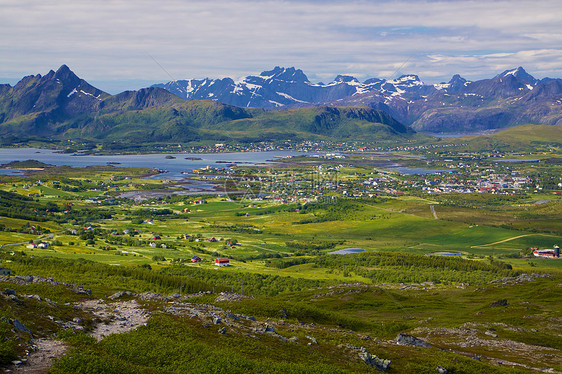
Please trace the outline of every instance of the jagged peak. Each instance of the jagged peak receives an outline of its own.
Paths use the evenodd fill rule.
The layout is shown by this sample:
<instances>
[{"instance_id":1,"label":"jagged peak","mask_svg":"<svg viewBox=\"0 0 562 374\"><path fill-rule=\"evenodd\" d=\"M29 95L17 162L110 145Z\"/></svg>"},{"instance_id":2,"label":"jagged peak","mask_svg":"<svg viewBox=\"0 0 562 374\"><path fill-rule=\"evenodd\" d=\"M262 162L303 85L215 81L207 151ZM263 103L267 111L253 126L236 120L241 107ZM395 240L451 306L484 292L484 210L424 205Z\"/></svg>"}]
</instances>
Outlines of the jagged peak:
<instances>
[{"instance_id":1,"label":"jagged peak","mask_svg":"<svg viewBox=\"0 0 562 374\"><path fill-rule=\"evenodd\" d=\"M72 72L70 68L65 64L64 64L59 67L59 69L55 72L58 73L63 73Z\"/></svg>"},{"instance_id":2,"label":"jagged peak","mask_svg":"<svg viewBox=\"0 0 562 374\"><path fill-rule=\"evenodd\" d=\"M263 71L260 75L261 78L269 79L274 78L281 80L294 81L309 82L308 78L301 69L296 69L293 67L286 68L277 66L273 70L267 71Z\"/></svg>"},{"instance_id":3,"label":"jagged peak","mask_svg":"<svg viewBox=\"0 0 562 374\"><path fill-rule=\"evenodd\" d=\"M514 69L505 70L505 71L498 75L498 77L502 78L510 76L514 76L516 78L525 82L526 83L535 83L536 79L531 75L525 71L523 67L520 66Z\"/></svg>"},{"instance_id":4,"label":"jagged peak","mask_svg":"<svg viewBox=\"0 0 562 374\"><path fill-rule=\"evenodd\" d=\"M343 83L348 83L352 82L359 83L359 82L355 77L347 75L338 75L334 80L334 82Z\"/></svg>"},{"instance_id":5,"label":"jagged peak","mask_svg":"<svg viewBox=\"0 0 562 374\"><path fill-rule=\"evenodd\" d=\"M467 82L467 80L458 74L454 74L449 82L450 84L459 83L463 83Z\"/></svg>"},{"instance_id":6,"label":"jagged peak","mask_svg":"<svg viewBox=\"0 0 562 374\"><path fill-rule=\"evenodd\" d=\"M420 78L417 75L413 74L405 74L394 80L396 82L401 82L414 81L421 82Z\"/></svg>"}]
</instances>

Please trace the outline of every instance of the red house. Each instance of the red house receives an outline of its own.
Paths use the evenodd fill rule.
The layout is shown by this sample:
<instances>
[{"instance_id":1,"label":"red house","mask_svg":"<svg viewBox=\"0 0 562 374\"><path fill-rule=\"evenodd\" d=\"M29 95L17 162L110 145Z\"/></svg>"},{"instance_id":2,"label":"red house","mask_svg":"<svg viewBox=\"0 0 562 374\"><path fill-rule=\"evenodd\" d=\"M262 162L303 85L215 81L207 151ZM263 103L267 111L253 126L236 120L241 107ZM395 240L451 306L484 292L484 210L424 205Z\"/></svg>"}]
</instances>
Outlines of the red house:
<instances>
[{"instance_id":1,"label":"red house","mask_svg":"<svg viewBox=\"0 0 562 374\"><path fill-rule=\"evenodd\" d=\"M215 265L218 266L229 266L229 259L227 258L216 258L215 261Z\"/></svg>"}]
</instances>

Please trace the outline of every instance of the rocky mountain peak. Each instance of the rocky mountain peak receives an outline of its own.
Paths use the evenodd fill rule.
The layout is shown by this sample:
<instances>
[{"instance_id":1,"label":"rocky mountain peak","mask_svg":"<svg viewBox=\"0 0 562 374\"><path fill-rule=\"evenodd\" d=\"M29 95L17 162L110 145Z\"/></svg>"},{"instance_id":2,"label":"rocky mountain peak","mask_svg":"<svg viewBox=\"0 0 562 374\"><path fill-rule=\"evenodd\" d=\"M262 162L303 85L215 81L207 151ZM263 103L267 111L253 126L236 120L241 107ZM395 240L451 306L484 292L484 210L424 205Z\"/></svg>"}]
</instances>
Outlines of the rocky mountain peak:
<instances>
[{"instance_id":1,"label":"rocky mountain peak","mask_svg":"<svg viewBox=\"0 0 562 374\"><path fill-rule=\"evenodd\" d=\"M512 76L523 82L527 84L535 84L537 80L532 76L525 71L523 67L518 67L518 68L507 70L496 76L502 78Z\"/></svg>"},{"instance_id":2,"label":"rocky mountain peak","mask_svg":"<svg viewBox=\"0 0 562 374\"><path fill-rule=\"evenodd\" d=\"M351 82L355 83L359 83L359 82L355 77L347 75L338 75L334 80L334 82L343 83L351 83Z\"/></svg>"},{"instance_id":3,"label":"rocky mountain peak","mask_svg":"<svg viewBox=\"0 0 562 374\"><path fill-rule=\"evenodd\" d=\"M287 68L276 66L273 70L265 71L260 74L260 77L267 79L273 78L278 80L289 81L289 82L293 81L300 82L304 83L309 81L307 77L302 70L291 67Z\"/></svg>"}]
</instances>

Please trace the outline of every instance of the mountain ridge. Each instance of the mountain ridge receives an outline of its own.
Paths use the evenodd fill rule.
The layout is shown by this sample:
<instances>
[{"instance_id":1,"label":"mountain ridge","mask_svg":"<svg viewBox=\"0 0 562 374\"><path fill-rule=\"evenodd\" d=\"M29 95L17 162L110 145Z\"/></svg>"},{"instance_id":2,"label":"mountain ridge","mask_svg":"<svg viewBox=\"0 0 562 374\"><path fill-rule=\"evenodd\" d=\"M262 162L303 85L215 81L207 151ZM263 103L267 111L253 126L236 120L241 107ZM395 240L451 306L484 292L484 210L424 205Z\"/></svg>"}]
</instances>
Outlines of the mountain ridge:
<instances>
[{"instance_id":1,"label":"mountain ridge","mask_svg":"<svg viewBox=\"0 0 562 374\"><path fill-rule=\"evenodd\" d=\"M67 66L63 65L56 72L52 70L43 77L39 74L25 77L14 86L3 86L0 90L0 136L3 144L20 141L45 139L56 141L78 139L93 142L147 143L152 142L186 142L208 140L253 142L275 139L359 140L406 139L415 135L415 131L401 124L386 113L370 108L321 107L309 108L294 108L283 113L254 108L243 108L210 100L185 100L162 88L152 87L110 95L92 86L75 75ZM284 75L290 79L303 80L303 75L295 70Z\"/></svg>"},{"instance_id":2,"label":"mountain ridge","mask_svg":"<svg viewBox=\"0 0 562 374\"><path fill-rule=\"evenodd\" d=\"M311 83L301 69L276 67L257 75L251 75L236 81L230 78L194 80L180 80L151 86L163 88L185 99L208 99L242 107L257 107L267 109L279 109L310 106L365 106L388 112L395 118L419 131L438 132L471 132L531 123L562 124L562 91L559 87L562 80L550 78L536 79L521 67L506 70L492 78L472 82L456 74L446 83L427 85L415 74L407 74L394 79L369 78L362 82L353 76L339 75L330 83ZM533 96L532 102L526 99Z\"/></svg>"}]
</instances>

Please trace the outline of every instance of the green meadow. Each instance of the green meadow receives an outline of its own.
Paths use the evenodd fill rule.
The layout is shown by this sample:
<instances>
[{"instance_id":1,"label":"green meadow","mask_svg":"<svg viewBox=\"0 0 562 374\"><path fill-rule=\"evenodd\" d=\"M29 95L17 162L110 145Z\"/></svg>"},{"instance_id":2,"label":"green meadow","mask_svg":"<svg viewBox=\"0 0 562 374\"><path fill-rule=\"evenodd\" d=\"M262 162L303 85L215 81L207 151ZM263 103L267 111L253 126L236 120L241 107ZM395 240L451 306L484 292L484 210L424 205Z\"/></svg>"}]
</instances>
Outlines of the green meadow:
<instances>
[{"instance_id":1,"label":"green meadow","mask_svg":"<svg viewBox=\"0 0 562 374\"><path fill-rule=\"evenodd\" d=\"M382 192L353 196L336 191L274 199L247 197L241 194L162 196L139 201L120 197L121 191L178 190L176 184L144 178L151 171L110 167L83 168L54 168L21 176L4 177L0 189L0 266L11 269L14 275L34 275L91 288L92 295L80 296L61 285L1 283L1 287L14 289L16 295L36 294L65 306L55 311L32 298L21 305L2 297L0 364L5 365L21 355L28 341L24 333L11 331L8 321L18 317L39 337L59 336L70 349L52 367L51 373L258 372L371 372L375 369L360 360L355 349L361 347L392 362L388 373L433 373L438 365L453 373L524 373L540 368L562 369L559 358L562 260L532 257L531 247L550 248L562 242L560 195L525 191L515 195L471 194L425 195L418 189L405 194ZM156 300L141 303L152 314L146 325L126 334L112 335L98 343L86 334L97 323L94 317L67 304L78 300L103 299L120 290L186 295L196 294L190 303L214 306L234 313L255 316L259 323L273 323L280 336L295 336L299 344L267 335L252 337L257 331L217 333L217 328L166 312L168 303ZM363 165L342 168L340 180L349 190L375 172ZM432 343L430 348L395 345L392 341L399 332L411 334ZM48 317L61 320L84 319L83 330L65 329ZM230 292L253 297L216 302L219 292ZM328 253L345 248L363 248L365 252L341 256ZM256 169L254 180L244 181L255 188L261 188L256 178L267 178L267 173ZM229 257L230 266L218 268L213 262L218 257ZM27 248L29 243L48 243L47 248ZM433 255L438 252L455 252L461 256ZM549 354L531 355L532 350L547 350ZM537 274L529 280L519 281L530 273ZM319 344L306 344L312 335ZM194 255L203 260L193 264Z\"/></svg>"}]
</instances>

